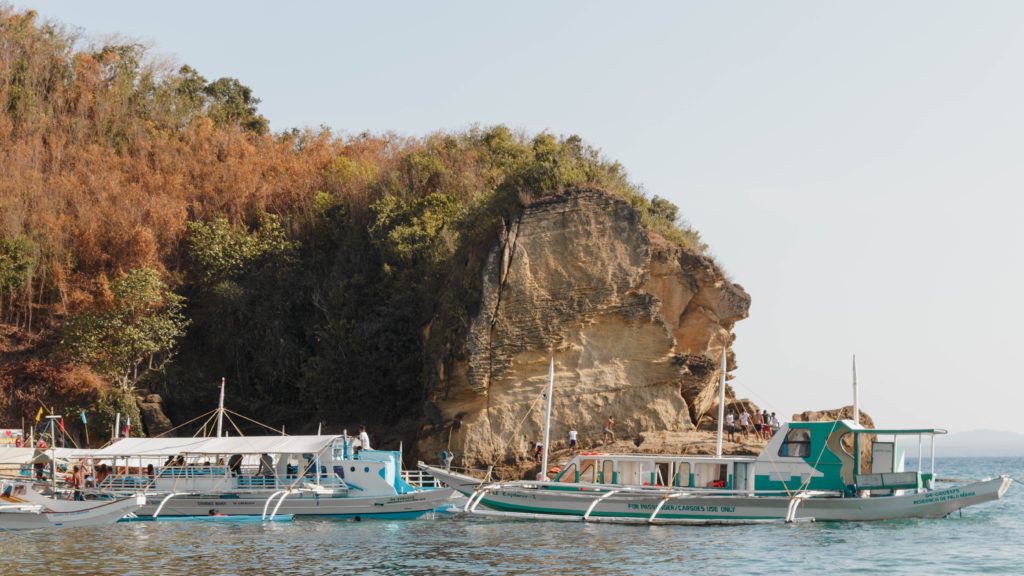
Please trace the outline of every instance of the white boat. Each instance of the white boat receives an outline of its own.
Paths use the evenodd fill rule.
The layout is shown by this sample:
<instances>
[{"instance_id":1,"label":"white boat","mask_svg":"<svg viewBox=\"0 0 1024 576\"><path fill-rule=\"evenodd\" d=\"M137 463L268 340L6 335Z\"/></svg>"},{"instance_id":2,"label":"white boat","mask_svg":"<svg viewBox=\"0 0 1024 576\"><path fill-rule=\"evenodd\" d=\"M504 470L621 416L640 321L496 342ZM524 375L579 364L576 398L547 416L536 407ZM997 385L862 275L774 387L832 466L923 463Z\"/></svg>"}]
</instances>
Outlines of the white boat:
<instances>
[{"instance_id":1,"label":"white boat","mask_svg":"<svg viewBox=\"0 0 1024 576\"><path fill-rule=\"evenodd\" d=\"M135 514L141 518L155 518L171 516L206 516L211 514L258 516L272 519L275 515L380 518L414 518L430 512L447 501L453 492L450 488L418 488L402 480L400 452L365 449L354 455L349 437L337 435L309 436L252 436L200 438L126 438L88 455L93 461L106 464L113 470L87 497L100 498L137 491L152 495L148 503Z\"/></svg>"},{"instance_id":2,"label":"white boat","mask_svg":"<svg viewBox=\"0 0 1024 576\"><path fill-rule=\"evenodd\" d=\"M82 527L111 525L138 510L146 503L146 497L142 494L123 498L88 502L67 502L46 497L33 492L28 484L18 484L12 485L11 495L0 497L0 530Z\"/></svg>"},{"instance_id":3,"label":"white boat","mask_svg":"<svg viewBox=\"0 0 1024 576\"><path fill-rule=\"evenodd\" d=\"M535 519L601 521L632 523L727 523L821 521L853 521L943 517L969 506L999 499L1004 495L1013 479L1005 476L943 487L934 474L934 436L946 433L939 429L865 429L855 421L858 410L854 375L854 419L825 422L796 422L783 425L758 456L722 456L722 433L725 364L723 360L716 456L580 453L561 469L553 481L490 482L420 462L420 469L468 497L466 512ZM909 436L918 440L917 470L905 471L905 448L896 441ZM922 471L924 436L931 440L930 472ZM549 408L553 381L553 360L547 396ZM541 470L548 471L545 451Z\"/></svg>"}]
</instances>

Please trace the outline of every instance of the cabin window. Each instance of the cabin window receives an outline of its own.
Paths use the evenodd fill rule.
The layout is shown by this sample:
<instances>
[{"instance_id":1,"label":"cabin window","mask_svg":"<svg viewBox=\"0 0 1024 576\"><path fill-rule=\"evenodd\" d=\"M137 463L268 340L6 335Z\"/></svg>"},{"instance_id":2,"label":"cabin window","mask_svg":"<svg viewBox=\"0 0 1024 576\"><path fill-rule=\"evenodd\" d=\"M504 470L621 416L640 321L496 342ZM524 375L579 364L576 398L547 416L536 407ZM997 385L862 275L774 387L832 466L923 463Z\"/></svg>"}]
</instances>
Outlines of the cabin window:
<instances>
[{"instance_id":1,"label":"cabin window","mask_svg":"<svg viewBox=\"0 0 1024 576\"><path fill-rule=\"evenodd\" d=\"M676 464L676 473L674 483L675 486L685 487L690 485L690 464L686 462L681 462Z\"/></svg>"},{"instance_id":2,"label":"cabin window","mask_svg":"<svg viewBox=\"0 0 1024 576\"><path fill-rule=\"evenodd\" d=\"M785 457L809 457L811 453L810 447L811 443L810 431L805 429L791 429L787 434L779 451L779 455Z\"/></svg>"},{"instance_id":3,"label":"cabin window","mask_svg":"<svg viewBox=\"0 0 1024 576\"><path fill-rule=\"evenodd\" d=\"M583 464L579 482L584 483L595 483L595 478L596 467L594 462L587 462Z\"/></svg>"},{"instance_id":4,"label":"cabin window","mask_svg":"<svg viewBox=\"0 0 1024 576\"><path fill-rule=\"evenodd\" d=\"M559 477L561 483L562 482L571 483L576 482L575 473L576 475L577 468L576 464L572 463L565 468L561 473Z\"/></svg>"}]
</instances>

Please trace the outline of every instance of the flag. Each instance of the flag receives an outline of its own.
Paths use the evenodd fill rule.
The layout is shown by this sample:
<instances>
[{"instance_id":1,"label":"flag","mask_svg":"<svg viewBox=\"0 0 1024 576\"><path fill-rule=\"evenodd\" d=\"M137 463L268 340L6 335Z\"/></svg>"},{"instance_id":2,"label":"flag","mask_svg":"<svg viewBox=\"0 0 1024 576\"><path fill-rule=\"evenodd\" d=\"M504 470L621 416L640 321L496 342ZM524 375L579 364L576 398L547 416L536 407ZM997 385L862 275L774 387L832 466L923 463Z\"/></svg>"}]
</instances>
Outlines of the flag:
<instances>
[{"instance_id":1,"label":"flag","mask_svg":"<svg viewBox=\"0 0 1024 576\"><path fill-rule=\"evenodd\" d=\"M43 414L44 410L42 406L41 405L36 415L35 420L38 424Z\"/></svg>"},{"instance_id":2,"label":"flag","mask_svg":"<svg viewBox=\"0 0 1024 576\"><path fill-rule=\"evenodd\" d=\"M66 432L65 431L65 427L63 418L61 417L59 420L59 428L62 433Z\"/></svg>"},{"instance_id":3,"label":"flag","mask_svg":"<svg viewBox=\"0 0 1024 576\"><path fill-rule=\"evenodd\" d=\"M128 418L124 427L123 433L122 435L126 438L130 436L131 427L131 423L130 418Z\"/></svg>"},{"instance_id":4,"label":"flag","mask_svg":"<svg viewBox=\"0 0 1024 576\"><path fill-rule=\"evenodd\" d=\"M81 418L83 425L86 425L87 423L86 413L84 411L81 411Z\"/></svg>"}]
</instances>

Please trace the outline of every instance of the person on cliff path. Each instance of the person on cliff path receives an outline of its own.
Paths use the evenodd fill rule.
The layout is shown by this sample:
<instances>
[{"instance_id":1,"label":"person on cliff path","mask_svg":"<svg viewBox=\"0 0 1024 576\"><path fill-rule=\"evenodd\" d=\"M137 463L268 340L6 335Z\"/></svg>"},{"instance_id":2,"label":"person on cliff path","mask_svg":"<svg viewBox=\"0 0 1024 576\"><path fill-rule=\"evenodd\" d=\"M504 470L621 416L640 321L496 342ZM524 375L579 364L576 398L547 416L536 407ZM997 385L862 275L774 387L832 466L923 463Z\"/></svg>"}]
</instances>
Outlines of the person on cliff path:
<instances>
[{"instance_id":1,"label":"person on cliff path","mask_svg":"<svg viewBox=\"0 0 1024 576\"><path fill-rule=\"evenodd\" d=\"M578 434L575 429L570 429L568 433L568 439L569 447L572 452L575 452L577 448L578 442L577 438Z\"/></svg>"},{"instance_id":2,"label":"person on cliff path","mask_svg":"<svg viewBox=\"0 0 1024 576\"><path fill-rule=\"evenodd\" d=\"M609 441L614 442L615 438L614 427L615 421L613 416L609 416L606 420L603 425L603 444L607 444Z\"/></svg>"},{"instance_id":3,"label":"person on cliff path","mask_svg":"<svg viewBox=\"0 0 1024 576\"><path fill-rule=\"evenodd\" d=\"M755 410L752 418L755 435L755 438L759 440L762 436L763 419L762 415L760 411Z\"/></svg>"},{"instance_id":4,"label":"person on cliff path","mask_svg":"<svg viewBox=\"0 0 1024 576\"><path fill-rule=\"evenodd\" d=\"M781 425L776 415L773 411L770 418L771 434L773 437L779 430Z\"/></svg>"},{"instance_id":5,"label":"person on cliff path","mask_svg":"<svg viewBox=\"0 0 1024 576\"><path fill-rule=\"evenodd\" d=\"M750 415L745 409L740 415L740 425L742 429L744 439L746 440L748 438L750 426Z\"/></svg>"},{"instance_id":6,"label":"person on cliff path","mask_svg":"<svg viewBox=\"0 0 1024 576\"><path fill-rule=\"evenodd\" d=\"M728 440L731 442L735 442L735 418L734 413L730 410L726 417L725 422L728 434Z\"/></svg>"}]
</instances>

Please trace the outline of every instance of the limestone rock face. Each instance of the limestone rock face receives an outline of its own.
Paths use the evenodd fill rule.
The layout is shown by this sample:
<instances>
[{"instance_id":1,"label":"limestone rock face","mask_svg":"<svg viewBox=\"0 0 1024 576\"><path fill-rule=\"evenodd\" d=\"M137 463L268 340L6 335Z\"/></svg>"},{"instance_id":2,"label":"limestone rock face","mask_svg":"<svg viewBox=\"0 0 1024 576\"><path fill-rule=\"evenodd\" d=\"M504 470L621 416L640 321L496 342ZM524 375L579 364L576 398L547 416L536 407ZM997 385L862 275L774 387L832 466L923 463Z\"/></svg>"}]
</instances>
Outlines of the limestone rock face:
<instances>
[{"instance_id":1,"label":"limestone rock face","mask_svg":"<svg viewBox=\"0 0 1024 576\"><path fill-rule=\"evenodd\" d=\"M803 422L832 421L842 419L852 420L853 416L853 406L849 405L841 408L815 411L806 411L792 416L792 421ZM859 416L859 423L866 428L874 428L874 423L871 417L861 409Z\"/></svg>"},{"instance_id":2,"label":"limestone rock face","mask_svg":"<svg viewBox=\"0 0 1024 576\"><path fill-rule=\"evenodd\" d=\"M163 411L162 399L160 395L156 394L148 394L144 398L140 398L138 403L143 424L146 434L150 436L155 436L166 432L172 428L172 424L170 420Z\"/></svg>"},{"instance_id":3,"label":"limestone rock face","mask_svg":"<svg viewBox=\"0 0 1024 576\"><path fill-rule=\"evenodd\" d=\"M510 464L527 456L530 441L541 442L550 357L555 359L551 443L564 442L568 430L577 429L585 445L600 440L602 423L609 416L615 416L618 438L634 437L644 430L687 431L717 404L717 379L722 351L726 351L730 369L735 366L730 350L733 324L746 316L751 300L741 287L728 281L710 258L691 253L646 231L638 212L622 199L593 190L576 190L527 205L518 219L506 225L498 244L490 251L483 273L482 305L470 321L465 340L449 345L449 358L438 362L437 383L430 397L432 420L421 432L417 450L427 459L447 446L464 465Z\"/></svg>"}]
</instances>

